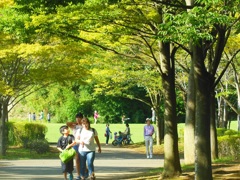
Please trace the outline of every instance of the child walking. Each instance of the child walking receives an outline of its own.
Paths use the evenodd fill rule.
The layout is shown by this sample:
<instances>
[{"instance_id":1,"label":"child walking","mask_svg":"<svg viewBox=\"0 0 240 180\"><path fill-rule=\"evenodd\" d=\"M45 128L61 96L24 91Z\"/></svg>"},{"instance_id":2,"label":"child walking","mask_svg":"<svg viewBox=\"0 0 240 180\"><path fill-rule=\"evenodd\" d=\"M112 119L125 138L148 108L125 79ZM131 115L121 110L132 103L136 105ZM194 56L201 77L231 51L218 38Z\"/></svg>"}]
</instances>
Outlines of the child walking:
<instances>
[{"instance_id":1,"label":"child walking","mask_svg":"<svg viewBox=\"0 0 240 180\"><path fill-rule=\"evenodd\" d=\"M60 132L62 135L59 139L57 145L57 149L61 152L65 149L67 149L75 145L75 140L73 135L69 134L69 131L68 126L65 125L60 127ZM72 159L66 163L61 162L62 171L64 176L64 180L73 180L73 169L74 171L73 164L73 159ZM68 174L68 179L67 177Z\"/></svg>"}]
</instances>

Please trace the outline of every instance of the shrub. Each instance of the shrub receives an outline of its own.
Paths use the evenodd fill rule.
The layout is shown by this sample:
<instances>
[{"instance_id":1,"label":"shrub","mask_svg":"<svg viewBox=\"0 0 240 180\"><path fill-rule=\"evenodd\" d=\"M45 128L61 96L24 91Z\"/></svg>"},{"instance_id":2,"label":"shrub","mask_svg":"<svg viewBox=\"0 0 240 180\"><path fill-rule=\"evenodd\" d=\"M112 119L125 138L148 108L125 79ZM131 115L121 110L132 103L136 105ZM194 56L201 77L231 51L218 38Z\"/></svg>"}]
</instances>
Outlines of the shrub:
<instances>
[{"instance_id":1,"label":"shrub","mask_svg":"<svg viewBox=\"0 0 240 180\"><path fill-rule=\"evenodd\" d=\"M239 160L240 158L240 153L239 155L240 149L240 136L238 135L231 136L227 135L219 137L218 138L218 146L219 156L220 158L227 157L231 157L235 159L235 160Z\"/></svg>"},{"instance_id":2,"label":"shrub","mask_svg":"<svg viewBox=\"0 0 240 180\"><path fill-rule=\"evenodd\" d=\"M231 129L219 128L217 128L217 136L232 135L237 135L238 133L239 132Z\"/></svg>"},{"instance_id":3,"label":"shrub","mask_svg":"<svg viewBox=\"0 0 240 180\"><path fill-rule=\"evenodd\" d=\"M7 125L8 137L8 145L17 145L22 146L26 148L30 148L29 145L31 143L35 141L42 140L42 141L45 140L45 135L47 131L47 126L43 125L44 124L33 123L15 122L9 122L5 125Z\"/></svg>"},{"instance_id":4,"label":"shrub","mask_svg":"<svg viewBox=\"0 0 240 180\"><path fill-rule=\"evenodd\" d=\"M22 137L24 133L24 123L8 122L7 121L6 126L8 134L8 145L15 145L19 146L23 145Z\"/></svg>"},{"instance_id":5,"label":"shrub","mask_svg":"<svg viewBox=\"0 0 240 180\"><path fill-rule=\"evenodd\" d=\"M229 135L229 136L233 135L237 135L239 133L237 131L230 129L229 129L225 131L224 134L225 135Z\"/></svg>"},{"instance_id":6,"label":"shrub","mask_svg":"<svg viewBox=\"0 0 240 180\"><path fill-rule=\"evenodd\" d=\"M45 139L36 139L38 140L33 140L28 143L28 147L32 150L36 151L38 154L43 154L48 152L50 148L48 141Z\"/></svg>"},{"instance_id":7,"label":"shrub","mask_svg":"<svg viewBox=\"0 0 240 180\"><path fill-rule=\"evenodd\" d=\"M224 128L217 128L217 136L223 136L225 131L227 130Z\"/></svg>"}]
</instances>

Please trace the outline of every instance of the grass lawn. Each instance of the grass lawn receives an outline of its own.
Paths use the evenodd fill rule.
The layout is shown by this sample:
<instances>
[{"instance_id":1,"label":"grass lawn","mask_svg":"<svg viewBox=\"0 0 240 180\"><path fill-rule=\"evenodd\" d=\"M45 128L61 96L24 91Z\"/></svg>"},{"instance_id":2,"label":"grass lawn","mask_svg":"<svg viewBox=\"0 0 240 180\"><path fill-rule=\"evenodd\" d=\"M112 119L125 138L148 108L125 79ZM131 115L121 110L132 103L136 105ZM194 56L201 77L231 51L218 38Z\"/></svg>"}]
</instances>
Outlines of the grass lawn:
<instances>
[{"instance_id":1,"label":"grass lawn","mask_svg":"<svg viewBox=\"0 0 240 180\"><path fill-rule=\"evenodd\" d=\"M59 127L65 124L53 123L46 123L47 128L48 126L48 131L46 135L48 142L53 143L57 143L58 139L61 135L59 131ZM145 124L129 124L130 130L132 135L131 137L134 143L139 143L144 141L143 136L143 128ZM104 135L106 126L105 124L92 124L91 126L97 130L99 139L101 143L105 143L105 139ZM124 131L126 127L125 124L110 124L110 126L109 126L113 136L114 136L114 132L122 131L123 132ZM180 123L182 124L178 124L178 134L179 138L183 138L184 134L184 123ZM238 131L237 130L237 121L232 121L231 124L231 129ZM114 141L110 139L109 142L110 142Z\"/></svg>"},{"instance_id":2,"label":"grass lawn","mask_svg":"<svg viewBox=\"0 0 240 180\"><path fill-rule=\"evenodd\" d=\"M59 127L65 124L49 123L47 124L46 124L48 128L48 131L46 135L48 142L53 143L57 143L58 139L61 135L59 131ZM143 128L145 124L129 124L130 130L130 131L132 135L131 137L134 143L142 142L144 141L143 136ZM94 128L97 130L99 139L101 143L105 143L105 139L106 139L104 136L106 125L104 124L93 124L90 126ZM113 136L114 136L114 132L116 132L120 131L124 132L126 125L124 124L110 124L110 126L109 126ZM114 139L110 139L109 142L112 142L113 140Z\"/></svg>"}]
</instances>

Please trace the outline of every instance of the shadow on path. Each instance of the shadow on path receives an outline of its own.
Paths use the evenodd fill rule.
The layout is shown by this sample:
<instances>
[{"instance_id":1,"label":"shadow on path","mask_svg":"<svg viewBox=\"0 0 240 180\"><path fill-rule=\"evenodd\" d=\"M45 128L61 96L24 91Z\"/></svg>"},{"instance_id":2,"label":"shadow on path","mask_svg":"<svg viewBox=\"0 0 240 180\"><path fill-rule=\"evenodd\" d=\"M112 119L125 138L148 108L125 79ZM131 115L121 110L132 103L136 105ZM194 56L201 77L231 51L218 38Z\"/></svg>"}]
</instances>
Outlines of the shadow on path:
<instances>
[{"instance_id":1,"label":"shadow on path","mask_svg":"<svg viewBox=\"0 0 240 180\"><path fill-rule=\"evenodd\" d=\"M158 155L151 159L146 159L146 156L144 154L138 153L128 148L116 147L102 145L102 154L97 153L96 158L94 162L95 165L96 179L124 179L127 177L140 173L148 171L150 169L161 167L163 166L163 156ZM36 159L34 160L0 160L0 180L7 179L9 180L13 179L30 180L60 180L64 178L61 172L60 161L59 159ZM75 169L73 174L76 175Z\"/></svg>"}]
</instances>

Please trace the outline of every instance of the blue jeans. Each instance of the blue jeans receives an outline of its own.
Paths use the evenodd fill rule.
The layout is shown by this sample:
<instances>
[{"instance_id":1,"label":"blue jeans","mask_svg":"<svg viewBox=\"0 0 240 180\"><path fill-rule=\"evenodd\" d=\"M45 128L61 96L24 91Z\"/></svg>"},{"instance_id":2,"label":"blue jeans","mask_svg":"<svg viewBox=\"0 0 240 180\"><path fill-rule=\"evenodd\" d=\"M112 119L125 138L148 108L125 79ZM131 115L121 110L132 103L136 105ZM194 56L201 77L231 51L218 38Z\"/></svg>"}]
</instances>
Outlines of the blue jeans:
<instances>
[{"instance_id":1,"label":"blue jeans","mask_svg":"<svg viewBox=\"0 0 240 180\"><path fill-rule=\"evenodd\" d=\"M95 158L95 151L80 151L80 176L83 177L87 177L92 175L93 172L94 174L94 167L93 163ZM86 162L87 160L88 168L88 174L86 174Z\"/></svg>"}]
</instances>

